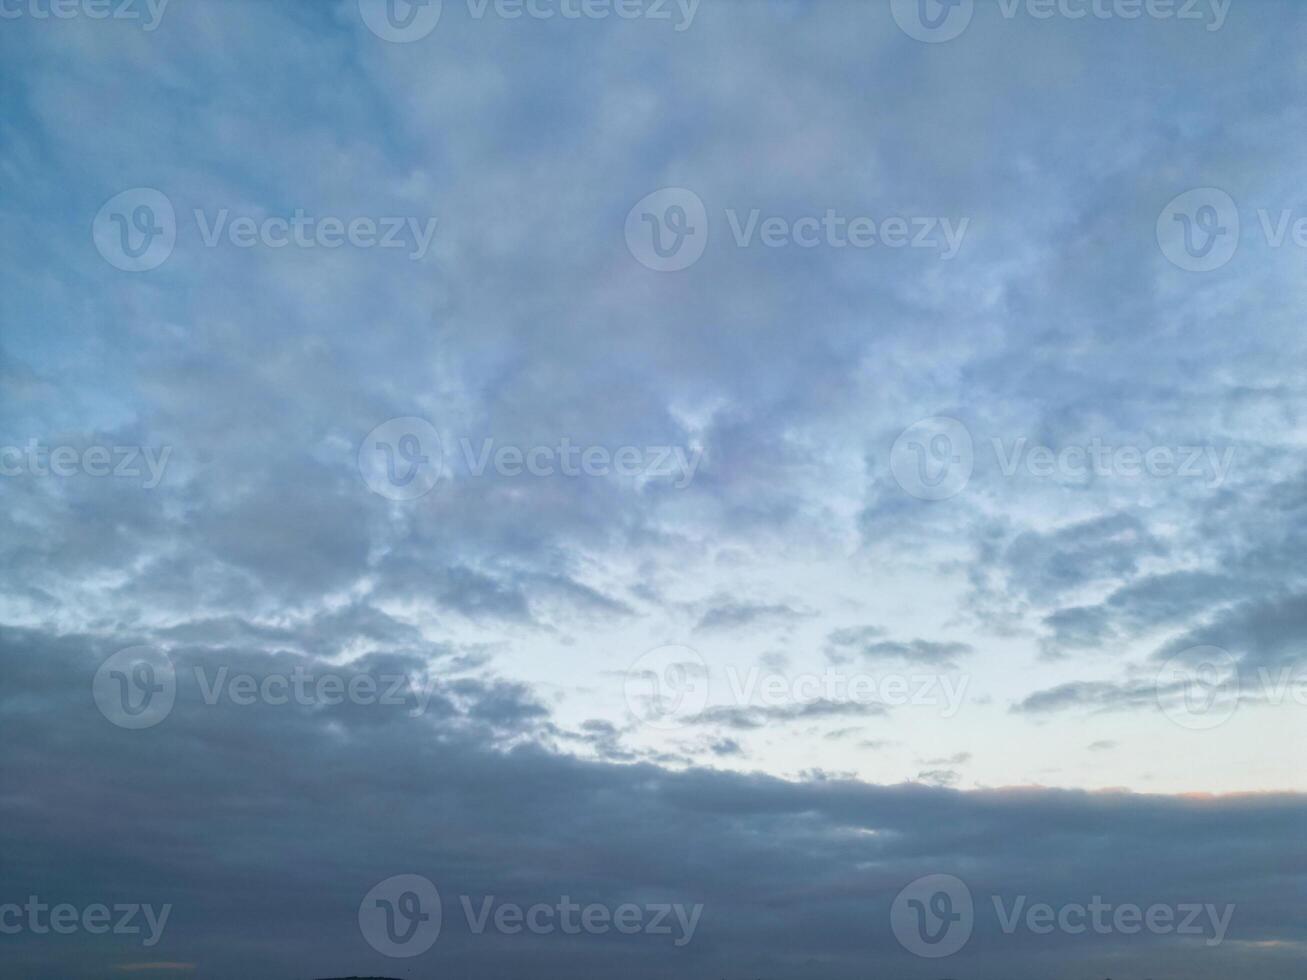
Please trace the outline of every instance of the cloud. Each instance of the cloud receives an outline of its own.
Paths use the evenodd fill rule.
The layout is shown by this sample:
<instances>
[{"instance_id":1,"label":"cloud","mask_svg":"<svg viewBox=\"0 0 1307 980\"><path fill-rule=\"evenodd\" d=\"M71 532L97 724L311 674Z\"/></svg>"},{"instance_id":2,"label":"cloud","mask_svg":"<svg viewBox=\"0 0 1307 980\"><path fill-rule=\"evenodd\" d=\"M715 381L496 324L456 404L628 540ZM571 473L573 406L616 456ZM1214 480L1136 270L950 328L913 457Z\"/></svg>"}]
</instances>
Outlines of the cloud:
<instances>
[{"instance_id":1,"label":"cloud","mask_svg":"<svg viewBox=\"0 0 1307 980\"><path fill-rule=\"evenodd\" d=\"M960 773L951 769L933 769L923 771L918 774L918 779L926 784L944 787L955 786L960 779Z\"/></svg>"},{"instance_id":2,"label":"cloud","mask_svg":"<svg viewBox=\"0 0 1307 980\"><path fill-rule=\"evenodd\" d=\"M1070 682L1031 694L1014 706L1013 711L1036 714L1068 709L1077 709L1098 711L1143 708L1155 709L1157 705L1158 691L1156 683Z\"/></svg>"},{"instance_id":3,"label":"cloud","mask_svg":"<svg viewBox=\"0 0 1307 980\"><path fill-rule=\"evenodd\" d=\"M748 629L772 625L787 625L809 614L782 603L758 603L725 599L712 606L702 614L695 629L702 632Z\"/></svg>"},{"instance_id":4,"label":"cloud","mask_svg":"<svg viewBox=\"0 0 1307 980\"><path fill-rule=\"evenodd\" d=\"M830 633L827 639L828 652L834 658L844 658L851 654L877 661L898 660L914 664L953 668L958 658L967 656L975 652L971 645L963 642L943 642L915 639L908 641L893 641L880 639L884 632L876 626L841 628Z\"/></svg>"},{"instance_id":5,"label":"cloud","mask_svg":"<svg viewBox=\"0 0 1307 980\"><path fill-rule=\"evenodd\" d=\"M542 977L573 976L577 967L649 978L664 975L669 956L700 972L784 962L796 975L854 977L871 967L928 976L895 942L888 928L890 904L902 886L925 873L959 874L987 910L990 895L1029 894L1051 902L1220 900L1237 906L1228 942L1219 949L1144 935L1102 937L1090 948L1074 936L1004 937L990 915L979 916L976 937L956 961L1034 976L1051 948L1098 973L1115 957L1143 956L1156 967L1214 980L1239 962L1277 980L1293 977L1294 959L1283 952L1305 942L1302 889L1283 863L1298 843L1307 805L1297 794L1191 798L1033 789L954 790L920 785L876 786L836 777L794 783L758 774L584 761L512 737L539 729L543 716L522 695L487 683L440 686L439 709L418 716L383 706L207 705L194 685L182 684L172 713L157 727L135 732L111 726L86 695L104 644L89 638L7 630L0 633L0 664L12 681L0 694L0 716L26 747L1 759L9 839L18 840L7 876L12 892L74 903L113 900L173 903L175 911L159 948L160 957L254 978L388 971L357 931L357 903L382 876L409 871L430 877L447 897L445 930L427 957L433 968L457 971L492 955L514 970L534 960ZM529 905L567 894L578 900L619 903L639 894L652 901L704 903L703 923L694 943L677 952L639 936L629 943L556 935L537 938L471 934L456 912L460 895L494 895ZM10 939L10 964L25 973L95 976L103 957L87 944L53 944L28 934ZM212 650L176 653L179 667L226 664L260 677L287 664L284 656ZM948 769L921 773L924 781L952 782ZM84 834L88 811L97 813L95 834Z\"/></svg>"},{"instance_id":6,"label":"cloud","mask_svg":"<svg viewBox=\"0 0 1307 980\"><path fill-rule=\"evenodd\" d=\"M889 715L889 710L884 704L848 701L837 701L823 698L793 704L769 706L751 705L713 706L686 720L695 724L718 725L737 730L751 730L798 721L826 719L881 717Z\"/></svg>"}]
</instances>

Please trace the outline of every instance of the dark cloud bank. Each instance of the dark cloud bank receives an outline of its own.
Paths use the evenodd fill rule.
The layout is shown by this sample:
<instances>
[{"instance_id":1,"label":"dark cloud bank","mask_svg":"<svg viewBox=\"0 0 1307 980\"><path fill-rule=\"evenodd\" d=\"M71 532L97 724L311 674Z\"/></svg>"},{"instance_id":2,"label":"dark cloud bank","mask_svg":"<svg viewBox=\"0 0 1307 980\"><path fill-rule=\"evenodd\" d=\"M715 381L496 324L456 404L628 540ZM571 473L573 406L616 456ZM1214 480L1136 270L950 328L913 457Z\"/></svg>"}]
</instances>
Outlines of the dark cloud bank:
<instances>
[{"instance_id":1,"label":"dark cloud bank","mask_svg":"<svg viewBox=\"0 0 1307 980\"><path fill-rule=\"evenodd\" d=\"M269 978L375 974L408 977L868 977L1225 978L1236 970L1278 980L1301 976L1305 913L1307 799L1296 793L1194 798L1013 788L962 792L919 785L877 786L820 776L801 783L720 771L580 761L547 748L558 730L523 688L439 678L424 713L386 705L206 704L192 669L220 664L260 677L294 666L326 671L323 662L230 648L177 648L178 696L172 713L154 728L133 732L109 724L90 698L90 682L107 645L88 638L8 629L0 633L1 714L7 749L0 759L6 894L73 903L172 903L171 919L158 946L142 951L131 936L6 936L6 976L105 977L107 963L197 963L196 976ZM472 935L456 913L458 895L490 896L527 905L565 895L578 902L703 904L694 940L679 948L663 936ZM1004 934L991 899L1037 903L1233 904L1229 934L1214 948L1198 936ZM445 929L431 950L416 960L387 960L369 949L357 926L358 903L378 880L400 872L426 875L445 896ZM931 872L965 880L976 899L976 934L944 967L904 951L890 930L889 904L908 882ZM417 669L418 662L364 662L373 671Z\"/></svg>"}]
</instances>

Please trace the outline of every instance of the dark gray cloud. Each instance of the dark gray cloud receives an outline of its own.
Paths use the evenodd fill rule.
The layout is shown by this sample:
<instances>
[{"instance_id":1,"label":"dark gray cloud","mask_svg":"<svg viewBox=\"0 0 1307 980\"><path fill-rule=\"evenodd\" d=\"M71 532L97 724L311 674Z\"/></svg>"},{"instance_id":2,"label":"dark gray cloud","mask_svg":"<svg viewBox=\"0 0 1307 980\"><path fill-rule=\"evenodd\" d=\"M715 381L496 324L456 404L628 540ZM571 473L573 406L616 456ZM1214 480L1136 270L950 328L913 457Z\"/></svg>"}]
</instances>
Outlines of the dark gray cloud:
<instances>
[{"instance_id":1,"label":"dark gray cloud","mask_svg":"<svg viewBox=\"0 0 1307 980\"><path fill-rule=\"evenodd\" d=\"M889 709L884 704L823 699L822 698L786 705L744 705L711 707L687 719L690 724L718 725L737 730L753 730L791 722L824 719L838 719L880 717L889 715Z\"/></svg>"},{"instance_id":2,"label":"dark gray cloud","mask_svg":"<svg viewBox=\"0 0 1307 980\"><path fill-rule=\"evenodd\" d=\"M1157 709L1158 690L1156 683L1141 682L1137 683L1094 682L1086 681L1067 683L1031 694L1013 707L1015 711L1030 713L1041 713L1071 708L1098 711L1138 708Z\"/></svg>"},{"instance_id":3,"label":"dark gray cloud","mask_svg":"<svg viewBox=\"0 0 1307 980\"><path fill-rule=\"evenodd\" d=\"M487 682L440 683L430 711L418 716L381 705L343 707L205 704L196 686L182 682L173 712L156 728L132 732L108 724L87 695L104 641L8 629L0 635L0 660L10 681L0 698L0 718L15 738L2 761L7 841L7 888L70 902L173 902L171 924L147 959L197 963L199 975L287 976L397 973L365 944L356 923L358 901L381 876L409 871L430 877L446 896L491 894L528 904L566 893L579 900L616 903L634 897L705 904L695 941L678 950L638 937L472 935L447 903L446 929L420 966L441 971L473 970L488 960L548 977L608 974L661 977L669 967L704 978L729 968L763 971L768 960L799 976L861 977L869 969L924 979L938 974L898 946L889 928L889 905L900 889L923 873L958 874L978 897L977 934L949 968L960 976L1039 975L1059 956L1097 974L1125 956L1159 974L1171 971L1214 980L1239 962L1274 980L1293 977L1304 934L1302 883L1285 869L1300 850L1304 801L1292 794L1201 799L1026 789L963 792L923 786L878 787L835 778L804 782L694 768L677 773L653 766L586 762L514 740L545 720L524 692ZM1147 935L1098 937L1004 935L988 898L1023 895L1052 902L1228 902L1236 905L1229 936L1220 947ZM6 939L8 963L23 975L101 976L107 964L141 961L141 950L119 936L94 944L26 934ZM302 658L199 649L173 652L179 668L225 665L261 676ZM948 771L922 773L923 781L948 782Z\"/></svg>"},{"instance_id":4,"label":"dark gray cloud","mask_svg":"<svg viewBox=\"0 0 1307 980\"><path fill-rule=\"evenodd\" d=\"M975 652L971 645L963 642L944 642L919 639L899 641L881 639L885 632L877 626L843 628L832 632L827 638L828 654L837 661L847 660L849 655L857 655L873 661L890 661L897 660L913 664L941 667L956 667L957 660Z\"/></svg>"},{"instance_id":5,"label":"dark gray cloud","mask_svg":"<svg viewBox=\"0 0 1307 980\"><path fill-rule=\"evenodd\" d=\"M952 787L960 780L960 774L956 770L948 769L933 769L920 772L917 777L920 781L929 785L944 787Z\"/></svg>"},{"instance_id":6,"label":"dark gray cloud","mask_svg":"<svg viewBox=\"0 0 1307 980\"><path fill-rule=\"evenodd\" d=\"M1226 649L1249 670L1260 667L1300 666L1307 663L1307 593L1297 593L1249 600L1219 612L1210 622L1168 642L1157 654L1159 658L1181 653L1188 648L1207 645Z\"/></svg>"},{"instance_id":7,"label":"dark gray cloud","mask_svg":"<svg viewBox=\"0 0 1307 980\"><path fill-rule=\"evenodd\" d=\"M709 607L699 619L696 630L708 632L767 626L783 626L800 619L809 614L782 603L762 603L724 599Z\"/></svg>"}]
</instances>

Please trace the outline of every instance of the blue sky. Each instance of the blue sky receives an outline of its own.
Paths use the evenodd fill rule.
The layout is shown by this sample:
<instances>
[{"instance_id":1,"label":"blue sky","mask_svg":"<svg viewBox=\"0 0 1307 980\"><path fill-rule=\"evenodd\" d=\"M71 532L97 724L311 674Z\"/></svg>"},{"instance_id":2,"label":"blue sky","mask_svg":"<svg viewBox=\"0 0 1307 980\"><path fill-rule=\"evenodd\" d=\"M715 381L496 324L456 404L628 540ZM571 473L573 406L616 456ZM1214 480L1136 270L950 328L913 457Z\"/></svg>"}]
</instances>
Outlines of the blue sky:
<instances>
[{"instance_id":1,"label":"blue sky","mask_svg":"<svg viewBox=\"0 0 1307 980\"><path fill-rule=\"evenodd\" d=\"M0 936L29 976L471 975L937 977L940 964L895 938L893 902L911 882L952 875L975 897L974 935L943 964L958 978L1300 976L1307 602L1303 560L1307 473L1301 294L1307 251L1301 100L1306 14L1287 1L731 2L206 2L0 0L0 569L0 646L7 753L0 767L1 840L15 900L171 902L162 941L22 932ZM458 895L703 905L693 942L460 932ZM1093 900L1235 908L1219 944L1172 934L1004 932L993 898L1066 906ZM389 958L354 920L368 889L401 873L426 876L444 896L446 931L422 958ZM297 671L366 685L279 702L276 685ZM114 704L116 677L161 696L142 716ZM366 692L399 677L402 705Z\"/></svg>"}]
</instances>

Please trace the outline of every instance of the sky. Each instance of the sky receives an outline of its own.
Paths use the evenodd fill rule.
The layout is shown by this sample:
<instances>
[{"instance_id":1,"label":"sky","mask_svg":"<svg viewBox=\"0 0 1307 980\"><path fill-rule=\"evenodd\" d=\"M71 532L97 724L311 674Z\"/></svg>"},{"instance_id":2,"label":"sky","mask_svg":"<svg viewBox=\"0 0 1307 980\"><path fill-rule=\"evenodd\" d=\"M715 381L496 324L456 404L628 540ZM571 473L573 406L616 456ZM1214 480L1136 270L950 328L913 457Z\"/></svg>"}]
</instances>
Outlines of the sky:
<instances>
[{"instance_id":1,"label":"sky","mask_svg":"<svg viewBox=\"0 0 1307 980\"><path fill-rule=\"evenodd\" d=\"M25 977L669 977L703 980L1199 980L1302 977L1307 957L1307 588L1306 195L1307 8L1279 0L0 0L0 833L0 972Z\"/></svg>"}]
</instances>

